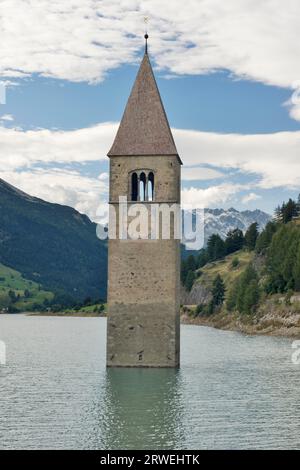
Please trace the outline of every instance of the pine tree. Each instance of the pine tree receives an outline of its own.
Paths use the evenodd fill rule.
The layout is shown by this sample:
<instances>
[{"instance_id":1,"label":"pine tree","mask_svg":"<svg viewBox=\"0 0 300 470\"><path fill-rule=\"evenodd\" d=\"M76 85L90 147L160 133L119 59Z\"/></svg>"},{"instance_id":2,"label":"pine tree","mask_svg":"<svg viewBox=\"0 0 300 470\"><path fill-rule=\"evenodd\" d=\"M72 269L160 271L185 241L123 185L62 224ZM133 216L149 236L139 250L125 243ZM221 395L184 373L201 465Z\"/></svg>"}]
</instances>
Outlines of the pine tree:
<instances>
[{"instance_id":1,"label":"pine tree","mask_svg":"<svg viewBox=\"0 0 300 470\"><path fill-rule=\"evenodd\" d=\"M214 280L213 282L212 291L212 303L214 307L216 307L222 305L224 301L225 295L225 287L224 282L221 277L219 273Z\"/></svg>"},{"instance_id":2,"label":"pine tree","mask_svg":"<svg viewBox=\"0 0 300 470\"><path fill-rule=\"evenodd\" d=\"M297 215L297 217L300 217L300 193L299 193L296 205Z\"/></svg>"},{"instance_id":3,"label":"pine tree","mask_svg":"<svg viewBox=\"0 0 300 470\"><path fill-rule=\"evenodd\" d=\"M291 236L288 237L289 241L285 255L282 261L281 273L288 288L293 288L294 286L293 272L295 263L296 261L298 245L299 245L298 237L295 237L294 232L292 232Z\"/></svg>"},{"instance_id":4,"label":"pine tree","mask_svg":"<svg viewBox=\"0 0 300 470\"><path fill-rule=\"evenodd\" d=\"M8 294L12 303L13 303L17 301L17 297L15 293L15 291L11 290L9 290Z\"/></svg>"},{"instance_id":5,"label":"pine tree","mask_svg":"<svg viewBox=\"0 0 300 470\"><path fill-rule=\"evenodd\" d=\"M187 270L190 271L195 271L196 267L196 261L193 255L189 255L186 261L187 266Z\"/></svg>"},{"instance_id":6,"label":"pine tree","mask_svg":"<svg viewBox=\"0 0 300 470\"><path fill-rule=\"evenodd\" d=\"M205 249L201 249L199 252L199 254L197 260L197 268L202 268L208 261L208 257L207 253Z\"/></svg>"},{"instance_id":7,"label":"pine tree","mask_svg":"<svg viewBox=\"0 0 300 470\"><path fill-rule=\"evenodd\" d=\"M228 232L226 237L225 244L226 250L226 254L230 254L243 248L244 242L244 237L243 232L239 229L235 229Z\"/></svg>"},{"instance_id":8,"label":"pine tree","mask_svg":"<svg viewBox=\"0 0 300 470\"><path fill-rule=\"evenodd\" d=\"M298 212L297 211L297 205L295 201L294 201L290 198L288 202L283 204L282 209L282 220L284 224L285 224L291 221L293 218L297 217Z\"/></svg>"},{"instance_id":9,"label":"pine tree","mask_svg":"<svg viewBox=\"0 0 300 470\"><path fill-rule=\"evenodd\" d=\"M29 290L27 289L25 289L24 292L24 296L25 298L29 298L31 294Z\"/></svg>"},{"instance_id":10,"label":"pine tree","mask_svg":"<svg viewBox=\"0 0 300 470\"><path fill-rule=\"evenodd\" d=\"M299 227L293 224L282 224L274 235L267 252L266 267L269 275L265 286L267 293L282 293L290 289L294 288L294 268L300 243L300 234Z\"/></svg>"},{"instance_id":11,"label":"pine tree","mask_svg":"<svg viewBox=\"0 0 300 470\"><path fill-rule=\"evenodd\" d=\"M225 243L224 242L220 236L216 234L214 234L209 237L207 245L207 256L209 261L214 261L220 259L224 257L226 253L225 247Z\"/></svg>"},{"instance_id":12,"label":"pine tree","mask_svg":"<svg viewBox=\"0 0 300 470\"><path fill-rule=\"evenodd\" d=\"M188 274L187 263L185 259L182 259L181 262L181 282L184 286L185 285L187 274Z\"/></svg>"},{"instance_id":13,"label":"pine tree","mask_svg":"<svg viewBox=\"0 0 300 470\"><path fill-rule=\"evenodd\" d=\"M249 284L246 288L244 293L243 306L242 313L250 314L251 313L257 308L259 300L260 295L259 292L259 287L257 279L252 279Z\"/></svg>"},{"instance_id":14,"label":"pine tree","mask_svg":"<svg viewBox=\"0 0 300 470\"><path fill-rule=\"evenodd\" d=\"M252 281L258 282L258 279L257 274L255 270L252 265L253 264L249 264L245 270L240 276L238 280L238 284L236 304L237 310L241 313L245 313L248 309L247 305L248 307L249 300L246 301L246 292Z\"/></svg>"},{"instance_id":15,"label":"pine tree","mask_svg":"<svg viewBox=\"0 0 300 470\"><path fill-rule=\"evenodd\" d=\"M250 251L254 250L259 233L258 230L258 224L259 223L255 222L251 224L245 234L245 244L248 250Z\"/></svg>"},{"instance_id":16,"label":"pine tree","mask_svg":"<svg viewBox=\"0 0 300 470\"><path fill-rule=\"evenodd\" d=\"M228 293L226 303L226 308L230 311L231 311L235 310L237 303L237 299L239 287L239 283L238 280L236 280L231 287Z\"/></svg>"},{"instance_id":17,"label":"pine tree","mask_svg":"<svg viewBox=\"0 0 300 470\"><path fill-rule=\"evenodd\" d=\"M274 217L275 221L279 223L282 222L282 210L281 206L278 205L275 209L274 212Z\"/></svg>"},{"instance_id":18,"label":"pine tree","mask_svg":"<svg viewBox=\"0 0 300 470\"><path fill-rule=\"evenodd\" d=\"M259 235L256 244L256 252L262 254L264 254L270 245L274 234L277 230L279 226L279 224L273 221L269 221L271 222L268 222L264 229Z\"/></svg>"},{"instance_id":19,"label":"pine tree","mask_svg":"<svg viewBox=\"0 0 300 470\"><path fill-rule=\"evenodd\" d=\"M293 270L294 286L295 290L299 292L300 292L300 244L299 244L295 262Z\"/></svg>"},{"instance_id":20,"label":"pine tree","mask_svg":"<svg viewBox=\"0 0 300 470\"><path fill-rule=\"evenodd\" d=\"M189 270L185 282L185 286L188 291L191 291L195 279L195 275L194 271Z\"/></svg>"}]
</instances>

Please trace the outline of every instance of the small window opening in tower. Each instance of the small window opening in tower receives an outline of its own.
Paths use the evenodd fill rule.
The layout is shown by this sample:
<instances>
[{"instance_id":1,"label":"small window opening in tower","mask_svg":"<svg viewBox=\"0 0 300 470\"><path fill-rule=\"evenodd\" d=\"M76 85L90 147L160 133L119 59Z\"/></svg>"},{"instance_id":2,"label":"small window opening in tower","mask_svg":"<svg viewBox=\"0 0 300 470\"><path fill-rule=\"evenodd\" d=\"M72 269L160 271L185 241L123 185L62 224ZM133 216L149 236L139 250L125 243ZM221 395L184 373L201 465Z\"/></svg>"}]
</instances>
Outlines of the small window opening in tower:
<instances>
[{"instance_id":1,"label":"small window opening in tower","mask_svg":"<svg viewBox=\"0 0 300 470\"><path fill-rule=\"evenodd\" d=\"M138 180L137 173L134 172L132 175L131 180L131 200L133 201L137 201L138 197Z\"/></svg>"},{"instance_id":2,"label":"small window opening in tower","mask_svg":"<svg viewBox=\"0 0 300 470\"><path fill-rule=\"evenodd\" d=\"M154 201L154 176L153 172L150 172L148 176L148 200L150 201Z\"/></svg>"},{"instance_id":3,"label":"small window opening in tower","mask_svg":"<svg viewBox=\"0 0 300 470\"><path fill-rule=\"evenodd\" d=\"M140 183L139 190L140 188L139 197L140 195L139 200L141 201L145 201L146 199L146 176L144 172L143 171L140 175Z\"/></svg>"}]
</instances>

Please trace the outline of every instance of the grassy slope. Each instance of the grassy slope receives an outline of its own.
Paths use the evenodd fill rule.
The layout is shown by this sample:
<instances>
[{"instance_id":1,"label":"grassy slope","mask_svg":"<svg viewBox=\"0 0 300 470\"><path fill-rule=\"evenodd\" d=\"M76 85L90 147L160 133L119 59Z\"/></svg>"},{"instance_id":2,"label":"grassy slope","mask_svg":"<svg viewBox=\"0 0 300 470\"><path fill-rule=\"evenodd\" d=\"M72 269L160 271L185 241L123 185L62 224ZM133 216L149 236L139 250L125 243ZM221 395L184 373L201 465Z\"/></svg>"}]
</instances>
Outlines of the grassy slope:
<instances>
[{"instance_id":1,"label":"grassy slope","mask_svg":"<svg viewBox=\"0 0 300 470\"><path fill-rule=\"evenodd\" d=\"M234 280L238 277L245 268L249 262L253 259L253 252L249 252L244 250L242 250L229 255L222 260L216 261L208 264L199 270L197 270L203 272L196 282L199 282L207 288L211 289L212 284L215 277L220 274L225 283L226 287L226 293L232 285ZM232 262L234 258L239 258L239 265L235 268L232 267Z\"/></svg>"},{"instance_id":2,"label":"grassy slope","mask_svg":"<svg viewBox=\"0 0 300 470\"><path fill-rule=\"evenodd\" d=\"M50 300L53 298L53 293L48 291L43 290L39 290L39 286L36 282L25 279L22 277L21 273L4 265L0 263L0 308L6 306L8 298L8 294L9 290L13 290L16 295L20 295L21 299L14 304L18 309L23 310L30 310L33 304L37 303L41 304L46 298ZM32 295L28 298L24 299L24 291L27 289Z\"/></svg>"},{"instance_id":3,"label":"grassy slope","mask_svg":"<svg viewBox=\"0 0 300 470\"><path fill-rule=\"evenodd\" d=\"M188 310L182 316L183 323L203 325L228 330L234 330L248 334L259 334L285 336L296 338L300 338L300 302L296 302L291 305L286 305L284 301L284 294L276 294L262 299L260 306L256 314L251 316L234 313L229 313L223 308L220 313L215 314L211 316L200 316L194 318L195 306L188 306ZM228 256L223 260L210 263L201 269L202 274L196 282L200 282L210 290L213 280L219 273L225 282L227 293L235 279L239 276L246 266L253 258L254 254L246 251L240 251ZM239 257L239 264L237 268L231 268L232 261L235 257ZM296 225L300 224L300 219Z\"/></svg>"},{"instance_id":4,"label":"grassy slope","mask_svg":"<svg viewBox=\"0 0 300 470\"><path fill-rule=\"evenodd\" d=\"M63 293L71 298L82 301L87 297L94 299L106 298L107 270L107 243L96 236L96 224L90 221L87 216L81 214L71 207L50 203L27 195L6 183L0 177L0 215L1 219L0 236L0 262L22 273L24 277L40 284L48 291Z\"/></svg>"},{"instance_id":5,"label":"grassy slope","mask_svg":"<svg viewBox=\"0 0 300 470\"><path fill-rule=\"evenodd\" d=\"M81 307L79 310L71 309L65 309L61 311L55 312L35 312L30 314L30 315L41 316L57 316L61 317L65 316L76 317L105 317L107 314L107 304L93 304L93 305ZM104 310L100 312L99 309L101 305L104 305Z\"/></svg>"}]
</instances>

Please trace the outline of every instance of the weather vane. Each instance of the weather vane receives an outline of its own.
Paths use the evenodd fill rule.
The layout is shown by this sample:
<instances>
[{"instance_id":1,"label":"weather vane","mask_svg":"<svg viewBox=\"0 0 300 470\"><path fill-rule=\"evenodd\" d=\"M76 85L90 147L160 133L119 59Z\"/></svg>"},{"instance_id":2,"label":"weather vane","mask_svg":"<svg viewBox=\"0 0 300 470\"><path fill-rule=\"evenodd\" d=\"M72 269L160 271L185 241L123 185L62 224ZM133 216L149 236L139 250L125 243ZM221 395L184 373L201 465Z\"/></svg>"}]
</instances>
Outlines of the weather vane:
<instances>
[{"instance_id":1,"label":"weather vane","mask_svg":"<svg viewBox=\"0 0 300 470\"><path fill-rule=\"evenodd\" d=\"M147 42L149 35L148 37L147 27L149 19L149 17L147 16L144 17L145 29L145 36L144 34L145 42L145 54L149 53L148 52L148 46Z\"/></svg>"}]
</instances>

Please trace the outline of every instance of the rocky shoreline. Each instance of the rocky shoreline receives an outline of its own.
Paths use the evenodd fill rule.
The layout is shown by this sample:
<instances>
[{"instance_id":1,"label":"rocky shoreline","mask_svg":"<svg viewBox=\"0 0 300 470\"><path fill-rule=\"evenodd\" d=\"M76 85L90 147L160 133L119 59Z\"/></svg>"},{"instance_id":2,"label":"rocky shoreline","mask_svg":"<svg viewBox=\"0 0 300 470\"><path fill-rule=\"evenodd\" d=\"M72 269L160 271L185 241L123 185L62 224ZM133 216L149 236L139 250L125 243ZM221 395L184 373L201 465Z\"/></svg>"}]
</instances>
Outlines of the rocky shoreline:
<instances>
[{"instance_id":1,"label":"rocky shoreline","mask_svg":"<svg viewBox=\"0 0 300 470\"><path fill-rule=\"evenodd\" d=\"M255 315L242 315L235 313L229 313L224 311L210 316L201 315L195 316L195 306L186 306L181 313L181 324L205 326L223 330L235 331L249 335L262 335L277 336L300 339L300 310L292 306L275 306L267 302ZM106 317L106 313L90 312L78 311L80 312L24 312L23 314L30 316L44 316L67 317Z\"/></svg>"},{"instance_id":2,"label":"rocky shoreline","mask_svg":"<svg viewBox=\"0 0 300 470\"><path fill-rule=\"evenodd\" d=\"M101 313L97 312L89 312L80 311L76 312L23 312L28 316L49 316L54 317L52 316L59 317L106 317L106 314Z\"/></svg>"},{"instance_id":3,"label":"rocky shoreline","mask_svg":"<svg viewBox=\"0 0 300 470\"><path fill-rule=\"evenodd\" d=\"M210 316L194 316L191 314L183 313L181 316L181 323L196 325L207 326L219 329L235 331L249 335L261 335L278 336L292 338L300 338L300 312L288 307L282 307L279 309L267 309L265 305L262 309L252 316L233 314L225 312L221 312Z\"/></svg>"}]
</instances>

